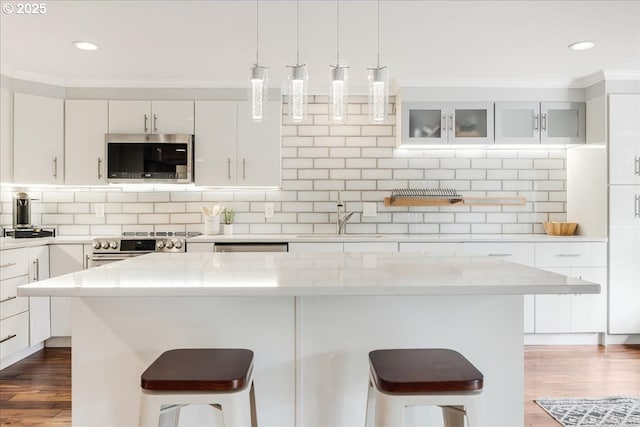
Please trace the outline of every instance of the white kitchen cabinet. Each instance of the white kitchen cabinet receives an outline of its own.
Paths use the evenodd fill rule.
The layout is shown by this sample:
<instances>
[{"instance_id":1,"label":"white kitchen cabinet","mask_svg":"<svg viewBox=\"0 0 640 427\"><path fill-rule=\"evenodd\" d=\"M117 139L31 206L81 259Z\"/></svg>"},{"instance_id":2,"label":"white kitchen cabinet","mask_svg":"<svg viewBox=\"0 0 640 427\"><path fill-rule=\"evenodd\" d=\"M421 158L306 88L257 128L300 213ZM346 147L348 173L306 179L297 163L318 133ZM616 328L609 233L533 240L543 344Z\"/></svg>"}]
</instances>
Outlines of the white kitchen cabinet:
<instances>
[{"instance_id":1,"label":"white kitchen cabinet","mask_svg":"<svg viewBox=\"0 0 640 427\"><path fill-rule=\"evenodd\" d=\"M88 268L88 263L91 251L91 245L73 244L58 244L49 246L50 254L50 277L54 277ZM70 298L66 297L51 297L51 336L71 336L70 303Z\"/></svg>"},{"instance_id":2,"label":"white kitchen cabinet","mask_svg":"<svg viewBox=\"0 0 640 427\"><path fill-rule=\"evenodd\" d=\"M190 253L199 252L209 253L213 252L214 247L214 243L206 242L187 242L186 247L186 251Z\"/></svg>"},{"instance_id":3,"label":"white kitchen cabinet","mask_svg":"<svg viewBox=\"0 0 640 427\"><path fill-rule=\"evenodd\" d=\"M535 333L564 333L605 332L607 307L606 302L607 291L606 268L606 242L555 242L553 243L535 243L535 250L536 267L549 271L601 284L601 292L597 294L573 295L535 295Z\"/></svg>"},{"instance_id":4,"label":"white kitchen cabinet","mask_svg":"<svg viewBox=\"0 0 640 427\"><path fill-rule=\"evenodd\" d=\"M400 145L407 146L418 146L426 144L488 144L493 142L494 136L494 114L493 103L437 103L403 102L401 106L398 121L401 136Z\"/></svg>"},{"instance_id":5,"label":"white kitchen cabinet","mask_svg":"<svg viewBox=\"0 0 640 427\"><path fill-rule=\"evenodd\" d=\"M14 182L22 184L63 184L64 180L64 109L63 100L15 92L14 97Z\"/></svg>"},{"instance_id":6,"label":"white kitchen cabinet","mask_svg":"<svg viewBox=\"0 0 640 427\"><path fill-rule=\"evenodd\" d=\"M251 121L249 117L248 102L240 101L196 101L195 110L196 121L195 126L195 184L201 186L231 186L272 187L280 186L281 154L280 103L276 101L270 102L268 106L271 119L258 123Z\"/></svg>"},{"instance_id":7,"label":"white kitchen cabinet","mask_svg":"<svg viewBox=\"0 0 640 427\"><path fill-rule=\"evenodd\" d=\"M109 133L143 133L166 134L194 134L194 101L186 101L160 100L156 101L138 100L110 100L108 108L109 112Z\"/></svg>"},{"instance_id":8,"label":"white kitchen cabinet","mask_svg":"<svg viewBox=\"0 0 640 427\"><path fill-rule=\"evenodd\" d=\"M399 252L425 252L427 256L454 256L462 254L462 242L440 242L436 243L428 242L399 242Z\"/></svg>"},{"instance_id":9,"label":"white kitchen cabinet","mask_svg":"<svg viewBox=\"0 0 640 427\"><path fill-rule=\"evenodd\" d=\"M343 251L346 252L398 252L398 242L344 242Z\"/></svg>"},{"instance_id":10,"label":"white kitchen cabinet","mask_svg":"<svg viewBox=\"0 0 640 427\"><path fill-rule=\"evenodd\" d=\"M609 169L609 183L613 185L624 184L640 184L640 94L610 94L609 99L609 159L611 167Z\"/></svg>"},{"instance_id":11,"label":"white kitchen cabinet","mask_svg":"<svg viewBox=\"0 0 640 427\"><path fill-rule=\"evenodd\" d=\"M586 139L586 104L579 102L524 102L502 103L495 103L495 140L497 144L503 143L512 144L571 144L584 143Z\"/></svg>"},{"instance_id":12,"label":"white kitchen cabinet","mask_svg":"<svg viewBox=\"0 0 640 427\"><path fill-rule=\"evenodd\" d=\"M610 288L609 315L609 333L618 334L640 333L640 185L611 185L609 189L609 217L610 221L609 236L609 260L610 264L609 277Z\"/></svg>"},{"instance_id":13,"label":"white kitchen cabinet","mask_svg":"<svg viewBox=\"0 0 640 427\"><path fill-rule=\"evenodd\" d=\"M7 183L13 182L13 93L3 87L0 87L0 182Z\"/></svg>"},{"instance_id":14,"label":"white kitchen cabinet","mask_svg":"<svg viewBox=\"0 0 640 427\"><path fill-rule=\"evenodd\" d=\"M29 320L30 338L29 342L31 346L35 345L49 338L51 334L50 297L29 297ZM37 282L49 278L49 247L47 246L28 248L29 258L29 283Z\"/></svg>"},{"instance_id":15,"label":"white kitchen cabinet","mask_svg":"<svg viewBox=\"0 0 640 427\"><path fill-rule=\"evenodd\" d=\"M29 343L29 315L27 311L22 312L22 313L0 320L0 360L28 347Z\"/></svg>"},{"instance_id":16,"label":"white kitchen cabinet","mask_svg":"<svg viewBox=\"0 0 640 427\"><path fill-rule=\"evenodd\" d=\"M65 100L65 185L96 185L105 184L105 135L108 131L108 100Z\"/></svg>"}]
</instances>

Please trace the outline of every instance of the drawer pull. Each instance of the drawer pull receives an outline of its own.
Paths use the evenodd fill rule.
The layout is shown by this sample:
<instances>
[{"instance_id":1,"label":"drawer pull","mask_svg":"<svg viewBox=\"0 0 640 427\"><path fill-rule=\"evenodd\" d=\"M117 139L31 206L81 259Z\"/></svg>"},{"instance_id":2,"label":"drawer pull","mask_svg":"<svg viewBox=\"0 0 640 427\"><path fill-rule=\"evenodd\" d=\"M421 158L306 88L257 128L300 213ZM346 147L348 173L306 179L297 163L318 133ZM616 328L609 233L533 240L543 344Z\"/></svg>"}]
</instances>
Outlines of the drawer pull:
<instances>
[{"instance_id":1,"label":"drawer pull","mask_svg":"<svg viewBox=\"0 0 640 427\"><path fill-rule=\"evenodd\" d=\"M0 303L12 300L17 298L17 296L13 296L0 300Z\"/></svg>"},{"instance_id":2,"label":"drawer pull","mask_svg":"<svg viewBox=\"0 0 640 427\"><path fill-rule=\"evenodd\" d=\"M15 266L17 264L14 262L10 263L9 263L1 265L0 264L0 268L11 267L11 266Z\"/></svg>"},{"instance_id":3,"label":"drawer pull","mask_svg":"<svg viewBox=\"0 0 640 427\"><path fill-rule=\"evenodd\" d=\"M562 253L558 254L555 255L558 257L578 257L583 255L579 253L575 254L571 253L568 254Z\"/></svg>"},{"instance_id":4,"label":"drawer pull","mask_svg":"<svg viewBox=\"0 0 640 427\"><path fill-rule=\"evenodd\" d=\"M16 337L17 336L16 334L12 334L1 340L0 339L0 343L4 343L4 342Z\"/></svg>"},{"instance_id":5,"label":"drawer pull","mask_svg":"<svg viewBox=\"0 0 640 427\"><path fill-rule=\"evenodd\" d=\"M509 257L513 255L510 253L489 253L488 256L493 257Z\"/></svg>"}]
</instances>

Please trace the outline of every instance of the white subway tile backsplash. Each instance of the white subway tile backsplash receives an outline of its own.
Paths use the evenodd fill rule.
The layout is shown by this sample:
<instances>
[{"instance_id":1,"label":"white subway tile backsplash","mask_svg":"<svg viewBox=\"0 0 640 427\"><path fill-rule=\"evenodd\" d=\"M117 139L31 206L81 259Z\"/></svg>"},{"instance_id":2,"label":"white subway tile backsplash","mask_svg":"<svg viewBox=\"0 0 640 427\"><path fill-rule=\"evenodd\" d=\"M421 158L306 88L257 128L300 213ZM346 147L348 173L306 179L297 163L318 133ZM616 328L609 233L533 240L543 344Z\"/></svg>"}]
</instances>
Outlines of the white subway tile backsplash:
<instances>
[{"instance_id":1,"label":"white subway tile backsplash","mask_svg":"<svg viewBox=\"0 0 640 427\"><path fill-rule=\"evenodd\" d=\"M346 146L351 147L375 147L381 145L377 139L373 136L362 136L358 137L346 137Z\"/></svg>"},{"instance_id":2,"label":"white subway tile backsplash","mask_svg":"<svg viewBox=\"0 0 640 427\"><path fill-rule=\"evenodd\" d=\"M107 224L138 224L138 216L135 214L107 214L106 219Z\"/></svg>"},{"instance_id":3,"label":"white subway tile backsplash","mask_svg":"<svg viewBox=\"0 0 640 427\"><path fill-rule=\"evenodd\" d=\"M87 225L60 225L58 228L59 235L63 235L72 236L74 235L79 236L84 236L91 235L91 226ZM120 233L116 233L117 236ZM96 233L99 234L101 233ZM114 234L109 234L112 235Z\"/></svg>"},{"instance_id":4,"label":"white subway tile backsplash","mask_svg":"<svg viewBox=\"0 0 640 427\"><path fill-rule=\"evenodd\" d=\"M171 192L171 202L194 202L202 200L202 193L198 191L183 191L179 192Z\"/></svg>"},{"instance_id":5,"label":"white subway tile backsplash","mask_svg":"<svg viewBox=\"0 0 640 427\"><path fill-rule=\"evenodd\" d=\"M138 222L141 224L166 224L170 222L169 220L170 218L169 214L138 214Z\"/></svg>"},{"instance_id":6,"label":"white subway tile backsplash","mask_svg":"<svg viewBox=\"0 0 640 427\"><path fill-rule=\"evenodd\" d=\"M533 160L529 159L502 159L502 167L505 169L533 169Z\"/></svg>"},{"instance_id":7,"label":"white subway tile backsplash","mask_svg":"<svg viewBox=\"0 0 640 427\"><path fill-rule=\"evenodd\" d=\"M75 193L75 202L83 203L104 203L106 200L106 193L102 192L79 191Z\"/></svg>"},{"instance_id":8,"label":"white subway tile backsplash","mask_svg":"<svg viewBox=\"0 0 640 427\"><path fill-rule=\"evenodd\" d=\"M502 226L499 224L484 224L476 223L471 225L471 234L500 234L502 230Z\"/></svg>"},{"instance_id":9,"label":"white subway tile backsplash","mask_svg":"<svg viewBox=\"0 0 640 427\"><path fill-rule=\"evenodd\" d=\"M470 233L471 229L471 224L440 224L440 233L447 234L466 234Z\"/></svg>"},{"instance_id":10,"label":"white subway tile backsplash","mask_svg":"<svg viewBox=\"0 0 640 427\"><path fill-rule=\"evenodd\" d=\"M322 168L337 169L345 167L345 159L337 158L333 159L313 159L313 167L318 168Z\"/></svg>"},{"instance_id":11,"label":"white subway tile backsplash","mask_svg":"<svg viewBox=\"0 0 640 427\"><path fill-rule=\"evenodd\" d=\"M314 190L345 190L345 181L341 180L315 180L314 183ZM353 181L346 181L347 185L348 183Z\"/></svg>"},{"instance_id":12,"label":"white subway tile backsplash","mask_svg":"<svg viewBox=\"0 0 640 427\"><path fill-rule=\"evenodd\" d=\"M533 161L534 169L564 169L564 160L560 159L537 159Z\"/></svg>"},{"instance_id":13,"label":"white subway tile backsplash","mask_svg":"<svg viewBox=\"0 0 640 427\"><path fill-rule=\"evenodd\" d=\"M313 138L313 145L317 147L340 147L345 145L345 137L335 137L317 137Z\"/></svg>"},{"instance_id":14,"label":"white subway tile backsplash","mask_svg":"<svg viewBox=\"0 0 640 427\"><path fill-rule=\"evenodd\" d=\"M297 213L297 219L298 223L307 223L320 224L324 224L328 223L329 218L329 214L325 213Z\"/></svg>"},{"instance_id":15,"label":"white subway tile backsplash","mask_svg":"<svg viewBox=\"0 0 640 427\"><path fill-rule=\"evenodd\" d=\"M486 214L482 213L455 213L455 223L486 223Z\"/></svg>"},{"instance_id":16,"label":"white subway tile backsplash","mask_svg":"<svg viewBox=\"0 0 640 427\"><path fill-rule=\"evenodd\" d=\"M332 169L330 172L330 179L335 180L352 180L356 179L356 180L361 178L361 169Z\"/></svg>"},{"instance_id":17,"label":"white subway tile backsplash","mask_svg":"<svg viewBox=\"0 0 640 427\"><path fill-rule=\"evenodd\" d=\"M58 203L58 213L90 213L90 205L87 203Z\"/></svg>"},{"instance_id":18,"label":"white subway tile backsplash","mask_svg":"<svg viewBox=\"0 0 640 427\"><path fill-rule=\"evenodd\" d=\"M532 224L502 224L502 232L505 234L528 234L533 232Z\"/></svg>"},{"instance_id":19,"label":"white subway tile backsplash","mask_svg":"<svg viewBox=\"0 0 640 427\"><path fill-rule=\"evenodd\" d=\"M479 159L475 158L471 160L471 167L474 169L502 169L502 159L485 159L483 158Z\"/></svg>"},{"instance_id":20,"label":"white subway tile backsplash","mask_svg":"<svg viewBox=\"0 0 640 427\"><path fill-rule=\"evenodd\" d=\"M338 125L336 126L331 126L329 134L333 136L357 136L361 135L361 127L359 126Z\"/></svg>"},{"instance_id":21,"label":"white subway tile backsplash","mask_svg":"<svg viewBox=\"0 0 640 427\"><path fill-rule=\"evenodd\" d=\"M362 180L350 180L346 182L346 190L376 190L376 181Z\"/></svg>"},{"instance_id":22,"label":"white subway tile backsplash","mask_svg":"<svg viewBox=\"0 0 640 427\"><path fill-rule=\"evenodd\" d=\"M314 138L312 137L287 136L282 138L282 147L309 147L314 145Z\"/></svg>"},{"instance_id":23,"label":"white subway tile backsplash","mask_svg":"<svg viewBox=\"0 0 640 427\"><path fill-rule=\"evenodd\" d=\"M362 157L367 158L371 157L378 158L387 158L392 156L393 152L392 148L383 147L381 148L362 148Z\"/></svg>"},{"instance_id":24,"label":"white subway tile backsplash","mask_svg":"<svg viewBox=\"0 0 640 427\"><path fill-rule=\"evenodd\" d=\"M148 193L138 193L138 201L142 203L149 202L166 202L170 201L171 194L167 192L150 192Z\"/></svg>"},{"instance_id":25,"label":"white subway tile backsplash","mask_svg":"<svg viewBox=\"0 0 640 427\"><path fill-rule=\"evenodd\" d=\"M408 161L408 167L412 168L429 169L438 169L440 166L440 159L423 158L413 158Z\"/></svg>"},{"instance_id":26,"label":"white subway tile backsplash","mask_svg":"<svg viewBox=\"0 0 640 427\"><path fill-rule=\"evenodd\" d=\"M314 159L310 158L302 159L295 158L295 159L282 158L282 167L285 169L291 169L310 168L314 168Z\"/></svg>"},{"instance_id":27,"label":"white subway tile backsplash","mask_svg":"<svg viewBox=\"0 0 640 427\"><path fill-rule=\"evenodd\" d=\"M370 180L374 180L378 179L383 180L391 180L392 176L393 170L389 169L361 169L361 175L362 179Z\"/></svg>"},{"instance_id":28,"label":"white subway tile backsplash","mask_svg":"<svg viewBox=\"0 0 640 427\"><path fill-rule=\"evenodd\" d=\"M118 236L122 234L122 226L118 225L92 225L90 229L90 235L95 236Z\"/></svg>"},{"instance_id":29,"label":"white subway tile backsplash","mask_svg":"<svg viewBox=\"0 0 640 427\"><path fill-rule=\"evenodd\" d=\"M551 181L542 180L538 181L532 181L535 190L540 191L560 191L564 190L565 181Z\"/></svg>"},{"instance_id":30,"label":"white subway tile backsplash","mask_svg":"<svg viewBox=\"0 0 640 427\"><path fill-rule=\"evenodd\" d=\"M409 234L437 234L440 230L440 226L437 224L430 224L425 223L421 224L408 224L409 228Z\"/></svg>"},{"instance_id":31,"label":"white subway tile backsplash","mask_svg":"<svg viewBox=\"0 0 640 427\"><path fill-rule=\"evenodd\" d=\"M329 157L329 148L325 147L302 147L298 149L298 157L304 158L308 158Z\"/></svg>"},{"instance_id":32,"label":"white subway tile backsplash","mask_svg":"<svg viewBox=\"0 0 640 427\"><path fill-rule=\"evenodd\" d=\"M329 179L329 170L325 169L298 169L298 178L307 180L318 179Z\"/></svg>"},{"instance_id":33,"label":"white subway tile backsplash","mask_svg":"<svg viewBox=\"0 0 640 427\"><path fill-rule=\"evenodd\" d=\"M180 213L186 211L186 207L185 203L155 203L153 212L158 213Z\"/></svg>"},{"instance_id":34,"label":"white subway tile backsplash","mask_svg":"<svg viewBox=\"0 0 640 427\"><path fill-rule=\"evenodd\" d=\"M341 147L337 148L329 148L329 156L333 158L346 158L350 157L352 158L356 158L360 157L361 149L357 147Z\"/></svg>"},{"instance_id":35,"label":"white subway tile backsplash","mask_svg":"<svg viewBox=\"0 0 640 427\"><path fill-rule=\"evenodd\" d=\"M74 192L65 192L49 191L43 193L41 197L42 202L47 203L74 203ZM35 197L35 195L30 195L30 197Z\"/></svg>"},{"instance_id":36,"label":"white subway tile backsplash","mask_svg":"<svg viewBox=\"0 0 640 427\"><path fill-rule=\"evenodd\" d=\"M440 167L443 169L467 169L471 167L471 159L452 158L440 159Z\"/></svg>"}]
</instances>

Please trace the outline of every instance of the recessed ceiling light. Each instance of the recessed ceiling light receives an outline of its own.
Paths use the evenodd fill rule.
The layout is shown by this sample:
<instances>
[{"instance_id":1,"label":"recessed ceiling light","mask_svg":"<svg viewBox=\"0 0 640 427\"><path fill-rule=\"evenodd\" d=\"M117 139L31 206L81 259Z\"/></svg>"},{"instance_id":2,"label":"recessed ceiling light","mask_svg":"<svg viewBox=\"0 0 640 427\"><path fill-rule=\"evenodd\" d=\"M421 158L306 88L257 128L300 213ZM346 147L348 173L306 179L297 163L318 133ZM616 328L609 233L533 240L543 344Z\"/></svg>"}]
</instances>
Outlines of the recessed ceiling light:
<instances>
[{"instance_id":1,"label":"recessed ceiling light","mask_svg":"<svg viewBox=\"0 0 640 427\"><path fill-rule=\"evenodd\" d=\"M82 50L93 51L98 49L98 46L92 43L84 41L74 41L72 44L77 48Z\"/></svg>"},{"instance_id":2,"label":"recessed ceiling light","mask_svg":"<svg viewBox=\"0 0 640 427\"><path fill-rule=\"evenodd\" d=\"M590 49L594 47L595 43L592 41L578 41L570 44L568 46L569 49L576 50L578 51Z\"/></svg>"}]
</instances>

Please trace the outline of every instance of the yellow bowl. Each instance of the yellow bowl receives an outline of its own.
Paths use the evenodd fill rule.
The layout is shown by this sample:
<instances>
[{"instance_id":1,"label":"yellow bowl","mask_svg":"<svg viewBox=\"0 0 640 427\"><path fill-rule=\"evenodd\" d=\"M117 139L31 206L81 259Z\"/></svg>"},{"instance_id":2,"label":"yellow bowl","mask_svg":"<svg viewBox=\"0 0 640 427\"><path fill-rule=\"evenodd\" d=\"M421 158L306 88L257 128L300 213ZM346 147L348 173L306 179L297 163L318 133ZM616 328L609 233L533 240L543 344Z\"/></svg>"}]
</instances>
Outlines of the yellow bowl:
<instances>
[{"instance_id":1,"label":"yellow bowl","mask_svg":"<svg viewBox=\"0 0 640 427\"><path fill-rule=\"evenodd\" d=\"M548 221L543 223L544 228L546 233L550 235L569 236L574 234L579 223L565 222L554 222Z\"/></svg>"}]
</instances>

